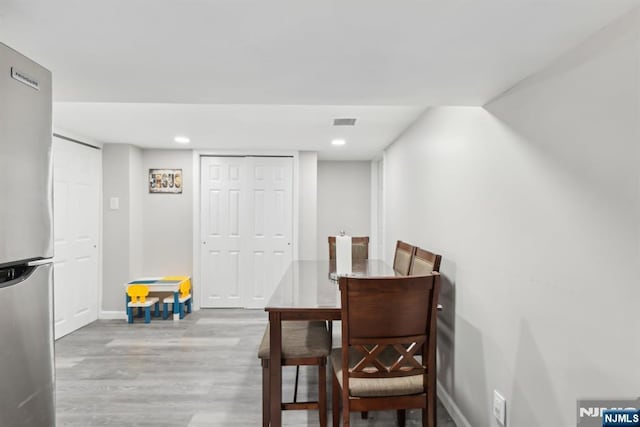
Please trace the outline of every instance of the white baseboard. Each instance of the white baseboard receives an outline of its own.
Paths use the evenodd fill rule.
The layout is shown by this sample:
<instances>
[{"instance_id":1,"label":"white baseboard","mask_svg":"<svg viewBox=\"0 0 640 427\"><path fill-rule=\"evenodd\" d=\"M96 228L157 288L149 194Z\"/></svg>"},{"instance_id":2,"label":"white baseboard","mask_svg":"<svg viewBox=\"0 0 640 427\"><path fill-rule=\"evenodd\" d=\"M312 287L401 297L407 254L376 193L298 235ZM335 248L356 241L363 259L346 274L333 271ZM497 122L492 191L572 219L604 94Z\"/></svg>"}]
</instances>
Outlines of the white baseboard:
<instances>
[{"instance_id":1,"label":"white baseboard","mask_svg":"<svg viewBox=\"0 0 640 427\"><path fill-rule=\"evenodd\" d=\"M472 427L472 426L460 410L451 397L446 391L439 381L437 384L437 395L442 404L448 412L458 427Z\"/></svg>"},{"instance_id":2,"label":"white baseboard","mask_svg":"<svg viewBox=\"0 0 640 427\"><path fill-rule=\"evenodd\" d=\"M125 312L123 311L100 311L98 318L101 320L126 320L127 317Z\"/></svg>"}]
</instances>

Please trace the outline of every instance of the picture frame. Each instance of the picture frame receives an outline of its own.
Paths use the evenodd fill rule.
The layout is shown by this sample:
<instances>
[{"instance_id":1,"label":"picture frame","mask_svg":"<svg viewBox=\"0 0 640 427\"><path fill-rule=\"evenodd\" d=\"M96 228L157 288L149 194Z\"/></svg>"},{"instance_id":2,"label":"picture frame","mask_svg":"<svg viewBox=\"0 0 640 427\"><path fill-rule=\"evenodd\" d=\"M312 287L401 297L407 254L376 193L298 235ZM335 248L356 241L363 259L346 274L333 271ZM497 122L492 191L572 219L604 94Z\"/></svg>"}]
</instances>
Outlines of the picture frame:
<instances>
[{"instance_id":1,"label":"picture frame","mask_svg":"<svg viewBox=\"0 0 640 427\"><path fill-rule=\"evenodd\" d=\"M180 194L182 193L183 188L182 169L149 169L149 193Z\"/></svg>"}]
</instances>

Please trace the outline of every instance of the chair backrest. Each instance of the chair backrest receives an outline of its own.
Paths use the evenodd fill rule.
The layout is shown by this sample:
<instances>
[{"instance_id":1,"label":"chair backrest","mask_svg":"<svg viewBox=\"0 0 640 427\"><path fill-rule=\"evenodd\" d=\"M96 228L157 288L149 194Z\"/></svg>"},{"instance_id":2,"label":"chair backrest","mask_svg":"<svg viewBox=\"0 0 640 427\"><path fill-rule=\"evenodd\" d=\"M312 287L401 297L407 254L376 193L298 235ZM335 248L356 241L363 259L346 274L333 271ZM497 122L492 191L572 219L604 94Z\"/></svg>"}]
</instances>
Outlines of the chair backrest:
<instances>
[{"instance_id":1,"label":"chair backrest","mask_svg":"<svg viewBox=\"0 0 640 427\"><path fill-rule=\"evenodd\" d=\"M191 285L190 279L187 279L180 284L179 289L180 293L180 297L184 298L190 295Z\"/></svg>"},{"instance_id":2,"label":"chair backrest","mask_svg":"<svg viewBox=\"0 0 640 427\"><path fill-rule=\"evenodd\" d=\"M149 287L146 285L136 284L134 285L129 285L127 288L127 294L130 298L132 302L140 303L144 303L149 293Z\"/></svg>"},{"instance_id":3,"label":"chair backrest","mask_svg":"<svg viewBox=\"0 0 640 427\"><path fill-rule=\"evenodd\" d=\"M401 275L409 275L410 268L411 262L415 252L416 247L404 242L398 240L397 243L394 258L393 267L396 272Z\"/></svg>"},{"instance_id":4,"label":"chair backrest","mask_svg":"<svg viewBox=\"0 0 640 427\"><path fill-rule=\"evenodd\" d=\"M416 276L368 278L341 277L339 283L341 292L342 316L342 366L349 366L349 357L360 357L359 361L349 369L343 369L343 384L348 384L348 378L381 378L425 374L425 386L435 373L435 360L437 303L440 285L438 272L427 276ZM421 361L414 356L420 348L424 356Z\"/></svg>"},{"instance_id":5,"label":"chair backrest","mask_svg":"<svg viewBox=\"0 0 640 427\"><path fill-rule=\"evenodd\" d=\"M182 281L179 286L180 297L185 297L189 296L191 288L191 284L190 277L188 276L166 276L162 278L164 279L162 280L180 280Z\"/></svg>"},{"instance_id":6,"label":"chair backrest","mask_svg":"<svg viewBox=\"0 0 640 427\"><path fill-rule=\"evenodd\" d=\"M428 274L432 272L439 272L441 260L442 256L420 248L417 248L413 256L409 272L410 275L421 275Z\"/></svg>"},{"instance_id":7,"label":"chair backrest","mask_svg":"<svg viewBox=\"0 0 640 427\"><path fill-rule=\"evenodd\" d=\"M352 237L352 260L367 260L368 258L369 236L363 237ZM336 260L336 240L335 236L328 236L329 250L329 260Z\"/></svg>"}]
</instances>

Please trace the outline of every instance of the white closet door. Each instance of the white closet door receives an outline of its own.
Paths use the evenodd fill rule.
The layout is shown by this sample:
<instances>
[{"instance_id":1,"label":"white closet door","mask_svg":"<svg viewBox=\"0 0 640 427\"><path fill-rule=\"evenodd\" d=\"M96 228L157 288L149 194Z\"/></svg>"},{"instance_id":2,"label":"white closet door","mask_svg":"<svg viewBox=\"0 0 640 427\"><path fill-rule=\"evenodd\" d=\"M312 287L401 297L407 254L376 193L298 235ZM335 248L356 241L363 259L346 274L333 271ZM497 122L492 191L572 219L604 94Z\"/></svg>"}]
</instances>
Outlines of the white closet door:
<instances>
[{"instance_id":1,"label":"white closet door","mask_svg":"<svg viewBox=\"0 0 640 427\"><path fill-rule=\"evenodd\" d=\"M244 177L244 157L203 157L201 161L201 232L202 236L201 257L201 307L244 307L241 284L241 252L244 233L241 220L242 206L246 205Z\"/></svg>"},{"instance_id":2,"label":"white closet door","mask_svg":"<svg viewBox=\"0 0 640 427\"><path fill-rule=\"evenodd\" d=\"M99 150L57 138L53 139L54 218L54 289L55 339L59 338L97 319L98 293L98 256L99 202L99 172L101 168L101 154Z\"/></svg>"},{"instance_id":3,"label":"white closet door","mask_svg":"<svg viewBox=\"0 0 640 427\"><path fill-rule=\"evenodd\" d=\"M292 259L292 159L275 157L201 157L201 233L202 237L201 256L201 307L264 307L277 283Z\"/></svg>"},{"instance_id":4,"label":"white closet door","mask_svg":"<svg viewBox=\"0 0 640 427\"><path fill-rule=\"evenodd\" d=\"M249 201L247 212L251 218L248 218L247 249L245 253L247 257L246 269L245 306L252 308L263 308L292 259L292 159L273 157L248 157L246 160Z\"/></svg>"}]
</instances>

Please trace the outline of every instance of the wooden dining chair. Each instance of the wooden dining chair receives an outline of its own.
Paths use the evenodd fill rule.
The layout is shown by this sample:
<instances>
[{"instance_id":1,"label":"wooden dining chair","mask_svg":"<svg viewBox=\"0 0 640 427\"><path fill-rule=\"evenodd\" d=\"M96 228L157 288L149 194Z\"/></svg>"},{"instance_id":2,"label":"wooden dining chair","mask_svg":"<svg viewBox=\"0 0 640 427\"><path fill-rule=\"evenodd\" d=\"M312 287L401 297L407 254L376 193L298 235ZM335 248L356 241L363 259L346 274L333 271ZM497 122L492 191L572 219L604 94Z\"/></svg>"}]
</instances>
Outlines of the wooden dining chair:
<instances>
[{"instance_id":1,"label":"wooden dining chair","mask_svg":"<svg viewBox=\"0 0 640 427\"><path fill-rule=\"evenodd\" d=\"M331 338L325 322L321 321L283 321L281 333L282 345L282 355L281 362L282 366L296 366L296 371L293 400L282 404L282 410L300 410L317 409L319 413L319 419L320 427L327 427L327 417L326 362L331 350ZM268 324L257 354L262 363L262 373L263 427L268 427L270 423L269 375L270 331ZM318 366L318 401L297 402L299 371L299 365Z\"/></svg>"},{"instance_id":2,"label":"wooden dining chair","mask_svg":"<svg viewBox=\"0 0 640 427\"><path fill-rule=\"evenodd\" d=\"M410 274L410 267L415 255L415 253L418 248L405 242L398 240L396 246L394 257L393 267L394 271L400 275L406 276ZM362 419L368 419L368 412L364 411L361 414ZM419 350L418 353L422 353Z\"/></svg>"},{"instance_id":3,"label":"wooden dining chair","mask_svg":"<svg viewBox=\"0 0 640 427\"><path fill-rule=\"evenodd\" d=\"M415 253L416 247L407 243L398 240L396 246L394 257L393 267L396 272L401 275L405 276L409 274L411 263Z\"/></svg>"},{"instance_id":4,"label":"wooden dining chair","mask_svg":"<svg viewBox=\"0 0 640 427\"><path fill-rule=\"evenodd\" d=\"M363 237L352 237L352 260L367 260L368 258L369 236ZM336 260L336 240L335 236L328 236L329 250L329 260Z\"/></svg>"},{"instance_id":5,"label":"wooden dining chair","mask_svg":"<svg viewBox=\"0 0 640 427\"><path fill-rule=\"evenodd\" d=\"M432 272L439 272L442 256L417 247L412 258L409 271L409 275L419 275L428 274Z\"/></svg>"},{"instance_id":6,"label":"wooden dining chair","mask_svg":"<svg viewBox=\"0 0 640 427\"><path fill-rule=\"evenodd\" d=\"M422 426L435 427L436 419L436 306L440 289L439 273L422 276L366 278L341 277L339 283L341 294L342 334L342 348L332 350L331 361L333 369L332 381L333 407L333 427L340 424L341 406L343 426L350 426L350 412L358 412L378 410L398 410L398 425L405 426L405 409L422 408ZM419 357L415 354L419 348L427 356Z\"/></svg>"},{"instance_id":7,"label":"wooden dining chair","mask_svg":"<svg viewBox=\"0 0 640 427\"><path fill-rule=\"evenodd\" d=\"M420 275L429 274L432 272L439 272L442 256L417 247L412 258L409 271L409 275ZM438 303L437 308L438 312L443 310L443 306ZM419 355L422 354L420 350L416 353Z\"/></svg>"}]
</instances>

